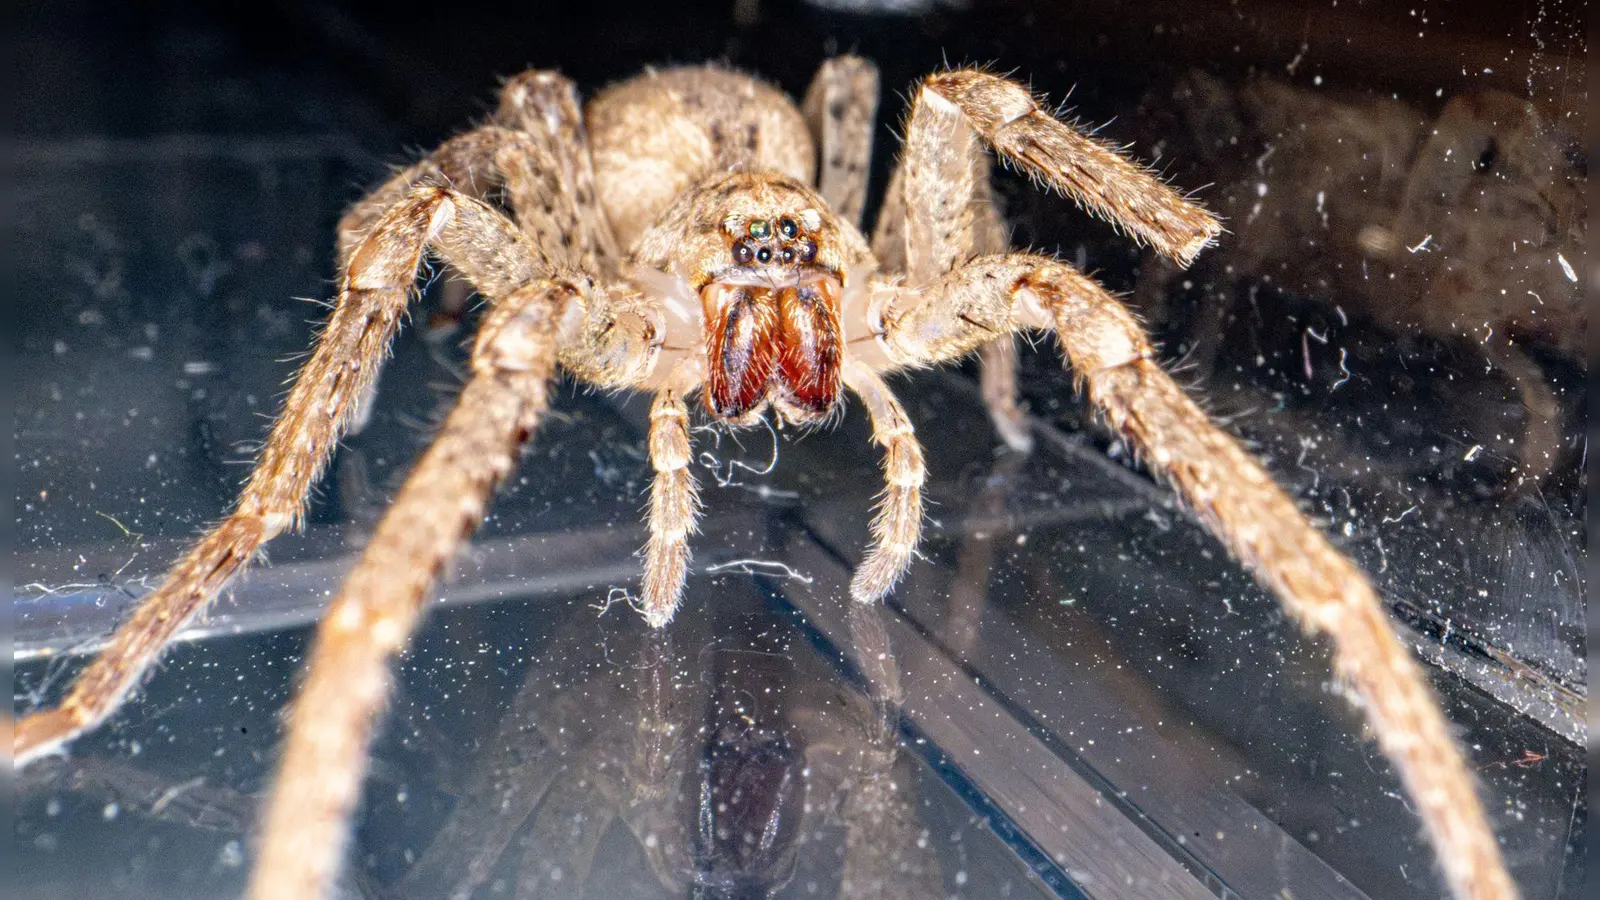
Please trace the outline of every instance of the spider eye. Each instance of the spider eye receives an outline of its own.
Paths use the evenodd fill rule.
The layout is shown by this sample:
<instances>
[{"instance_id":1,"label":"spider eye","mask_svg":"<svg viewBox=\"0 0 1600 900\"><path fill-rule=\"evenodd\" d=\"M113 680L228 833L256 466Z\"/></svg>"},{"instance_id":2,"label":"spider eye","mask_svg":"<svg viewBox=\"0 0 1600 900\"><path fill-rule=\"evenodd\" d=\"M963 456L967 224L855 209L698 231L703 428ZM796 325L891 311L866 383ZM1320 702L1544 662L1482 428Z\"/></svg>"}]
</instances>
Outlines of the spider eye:
<instances>
[{"instance_id":1,"label":"spider eye","mask_svg":"<svg viewBox=\"0 0 1600 900\"><path fill-rule=\"evenodd\" d=\"M798 246L799 250L799 258L802 262L807 263L813 262L817 255L817 245L812 241L808 239L799 242Z\"/></svg>"},{"instance_id":2,"label":"spider eye","mask_svg":"<svg viewBox=\"0 0 1600 900\"><path fill-rule=\"evenodd\" d=\"M778 232L781 238L785 240L792 240L799 235L799 227L794 220L784 217L778 221Z\"/></svg>"},{"instance_id":3,"label":"spider eye","mask_svg":"<svg viewBox=\"0 0 1600 900\"><path fill-rule=\"evenodd\" d=\"M762 245L755 253L756 260L760 263L765 264L771 261L773 254L771 248Z\"/></svg>"},{"instance_id":4,"label":"spider eye","mask_svg":"<svg viewBox=\"0 0 1600 900\"><path fill-rule=\"evenodd\" d=\"M732 253L735 262L742 265L750 263L755 257L756 253L748 241L742 240L734 244Z\"/></svg>"},{"instance_id":5,"label":"spider eye","mask_svg":"<svg viewBox=\"0 0 1600 900\"><path fill-rule=\"evenodd\" d=\"M784 247L779 252L779 258L780 262L787 265L795 262L796 254L792 248Z\"/></svg>"},{"instance_id":6,"label":"spider eye","mask_svg":"<svg viewBox=\"0 0 1600 900\"><path fill-rule=\"evenodd\" d=\"M767 239L771 236L771 225L765 220L758 219L750 221L748 228L748 232L751 237L759 241L763 241Z\"/></svg>"}]
</instances>

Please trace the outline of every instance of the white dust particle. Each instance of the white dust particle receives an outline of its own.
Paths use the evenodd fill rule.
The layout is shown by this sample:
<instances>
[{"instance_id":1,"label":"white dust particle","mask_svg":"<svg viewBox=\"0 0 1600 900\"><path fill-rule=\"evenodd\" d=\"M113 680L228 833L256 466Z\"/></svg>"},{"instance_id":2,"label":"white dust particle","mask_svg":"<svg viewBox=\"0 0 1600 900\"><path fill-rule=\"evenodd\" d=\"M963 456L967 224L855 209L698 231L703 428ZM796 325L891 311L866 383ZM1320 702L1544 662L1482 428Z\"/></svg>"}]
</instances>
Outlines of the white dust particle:
<instances>
[{"instance_id":1,"label":"white dust particle","mask_svg":"<svg viewBox=\"0 0 1600 900\"><path fill-rule=\"evenodd\" d=\"M1577 283L1578 279L1577 273L1569 261L1565 259L1564 255L1558 252L1557 258L1567 278L1573 283Z\"/></svg>"}]
</instances>

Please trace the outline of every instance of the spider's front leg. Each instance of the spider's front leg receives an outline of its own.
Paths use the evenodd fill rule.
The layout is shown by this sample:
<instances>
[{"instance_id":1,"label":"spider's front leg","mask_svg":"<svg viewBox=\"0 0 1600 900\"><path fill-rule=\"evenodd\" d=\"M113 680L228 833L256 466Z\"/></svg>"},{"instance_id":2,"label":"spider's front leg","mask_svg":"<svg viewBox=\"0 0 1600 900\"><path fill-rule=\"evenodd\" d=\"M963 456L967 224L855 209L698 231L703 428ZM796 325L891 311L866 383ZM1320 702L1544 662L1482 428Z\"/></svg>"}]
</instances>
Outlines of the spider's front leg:
<instances>
[{"instance_id":1,"label":"spider's front leg","mask_svg":"<svg viewBox=\"0 0 1600 900\"><path fill-rule=\"evenodd\" d=\"M874 250L890 271L900 259L913 286L926 286L972 256L1004 252L1010 242L989 190L989 162L979 140L1035 179L1070 196L1080 205L1126 229L1138 239L1185 265L1221 231L1220 225L1208 212L1183 198L1117 150L1048 113L1025 87L1011 80L969 67L931 75L918 87L906 129L905 144L874 239ZM1016 349L1011 334L998 335L982 349L982 393L997 431L1013 449L1026 452L1032 445L1024 414L1016 399Z\"/></svg>"},{"instance_id":2,"label":"spider's front leg","mask_svg":"<svg viewBox=\"0 0 1600 900\"><path fill-rule=\"evenodd\" d=\"M421 616L423 603L442 569L481 522L495 486L511 471L521 448L532 436L548 401L548 383L556 369L558 332L570 329L584 286L564 278L540 279L512 292L493 307L475 344L471 378L438 435L406 481L318 628L303 684L290 713L288 737L264 822L261 850L249 893L254 900L325 897L335 878L364 773L371 735L390 691L390 661L404 649Z\"/></svg>"},{"instance_id":3,"label":"spider's front leg","mask_svg":"<svg viewBox=\"0 0 1600 900\"><path fill-rule=\"evenodd\" d=\"M1086 134L1046 112L1026 88L1012 80L974 69L957 69L928 77L919 88L907 137L907 154L912 154L918 117L927 115L926 142L935 147L951 143L954 130L975 130L999 155L1039 181L1071 197L1080 206L1122 228L1164 255L1186 265L1222 231L1219 222L1202 208L1186 200L1112 146ZM909 214L915 219L919 214L913 201Z\"/></svg>"},{"instance_id":4,"label":"spider's front leg","mask_svg":"<svg viewBox=\"0 0 1600 900\"><path fill-rule=\"evenodd\" d=\"M873 250L886 271L904 271L913 285L927 285L973 256L1005 252L1010 246L1009 233L990 184L991 162L969 122L959 109L924 86L907 121L905 146L892 176L883 209L873 235ZM1007 333L981 347L979 368L982 396L998 434L1010 448L1023 454L1031 450L1032 440L1024 409L1017 399L1016 372L1018 361L1014 335Z\"/></svg>"},{"instance_id":5,"label":"spider's front leg","mask_svg":"<svg viewBox=\"0 0 1600 900\"><path fill-rule=\"evenodd\" d=\"M124 701L178 631L205 608L270 538L300 524L305 497L370 388L409 300L425 243L431 239L445 258L492 296L502 295L534 275L536 258L514 226L483 203L444 188L420 187L390 204L364 242L349 252L350 264L335 309L296 381L233 511L178 562L158 589L145 597L100 653L83 670L57 708L30 713L19 720L14 743L17 765L25 765L104 721ZM522 253L500 254L507 246L523 246Z\"/></svg>"},{"instance_id":6,"label":"spider's front leg","mask_svg":"<svg viewBox=\"0 0 1600 900\"><path fill-rule=\"evenodd\" d=\"M1395 633L1378 595L1363 572L1338 552L1239 442L1214 425L1163 369L1131 312L1091 279L1066 264L1036 255L1015 254L977 258L919 293L887 284L874 298L888 369L954 359L1017 327L1054 330L1068 362L1115 433L1127 441L1151 471L1171 484L1199 519L1277 598L1306 631L1330 636L1336 668L1364 710L1379 745L1392 760L1427 829L1454 897L1505 900L1517 896L1458 746L1417 663Z\"/></svg>"},{"instance_id":7,"label":"spider's front leg","mask_svg":"<svg viewBox=\"0 0 1600 900\"><path fill-rule=\"evenodd\" d=\"M147 596L78 677L58 706L21 717L13 740L18 765L26 765L101 723L124 702L173 637L209 604L273 536L300 524L305 497L325 466L340 436L359 425L376 386L377 374L411 295L424 244L431 239L435 250L485 296L501 297L530 279L554 255L559 263L567 257L541 248L564 248L586 260L596 251L595 221L563 180L560 161L542 136L490 124L450 139L425 158L392 177L345 213L338 226L338 260L345 277L335 307L307 364L301 369L234 509L173 567L159 588ZM605 305L589 308L590 318L607 332L574 350L585 372L614 381L632 378L633 357L615 352L615 343L642 330L639 316ZM513 225L479 200L502 185L519 220ZM560 229L590 225L572 238ZM611 330L609 325L625 319L628 327Z\"/></svg>"},{"instance_id":8,"label":"spider's front leg","mask_svg":"<svg viewBox=\"0 0 1600 900\"><path fill-rule=\"evenodd\" d=\"M351 261L350 284L364 284L377 261L409 260L408 280L428 247L468 276L492 305L472 353L472 377L432 445L417 464L319 627L303 688L293 704L286 747L268 811L250 895L257 900L324 897L336 873L363 775L375 720L388 698L391 660L403 650L420 619L423 603L442 570L480 523L492 493L534 433L557 362L598 386L627 387L649 378L659 353L658 324L631 288L599 284L588 275L550 268L525 232L493 208L444 188L422 187L381 221ZM426 228L399 228L410 209Z\"/></svg>"}]
</instances>

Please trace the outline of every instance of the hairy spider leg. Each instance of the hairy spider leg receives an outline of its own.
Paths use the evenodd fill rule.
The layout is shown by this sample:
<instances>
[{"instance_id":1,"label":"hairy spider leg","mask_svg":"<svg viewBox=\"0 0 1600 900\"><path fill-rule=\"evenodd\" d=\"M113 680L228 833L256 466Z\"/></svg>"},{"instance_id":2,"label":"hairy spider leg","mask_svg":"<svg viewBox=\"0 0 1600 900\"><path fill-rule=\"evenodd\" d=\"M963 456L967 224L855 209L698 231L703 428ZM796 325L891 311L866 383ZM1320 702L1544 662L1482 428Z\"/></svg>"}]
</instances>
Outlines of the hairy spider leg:
<instances>
[{"instance_id":1,"label":"hairy spider leg","mask_svg":"<svg viewBox=\"0 0 1600 900\"><path fill-rule=\"evenodd\" d=\"M531 184L535 175L542 173L554 183L539 193L549 207L550 229L538 231L539 245L551 259L581 271L609 276L617 274L622 256L615 236L598 198L589 139L575 85L563 75L549 70L530 70L509 79L501 91L496 120L535 141L550 162L548 168L533 166L526 179ZM519 224L532 204L516 203Z\"/></svg>"},{"instance_id":2,"label":"hairy spider leg","mask_svg":"<svg viewBox=\"0 0 1600 900\"><path fill-rule=\"evenodd\" d=\"M828 60L820 67L809 88L802 107L808 126L819 148L821 157L817 182L818 192L838 217L859 227L865 207L879 94L879 79L876 67L866 59L847 56Z\"/></svg>"},{"instance_id":3,"label":"hairy spider leg","mask_svg":"<svg viewBox=\"0 0 1600 900\"><path fill-rule=\"evenodd\" d=\"M990 182L991 163L967 123L944 104L917 104L907 119L905 145L891 177L884 205L872 238L873 251L885 271L905 271L914 285L928 284L973 256L1006 252L1010 247L1010 237ZM1034 446L1025 411L1018 399L1016 336L1006 332L980 348L979 373L982 399L999 436L1011 450L1026 454ZM933 223L924 212L913 235L907 211L910 206L939 213Z\"/></svg>"},{"instance_id":4,"label":"hairy spider leg","mask_svg":"<svg viewBox=\"0 0 1600 900\"><path fill-rule=\"evenodd\" d=\"M1308 633L1329 635L1336 668L1365 712L1379 746L1393 762L1435 846L1440 867L1457 898L1508 900L1517 896L1463 758L1421 670L1397 636L1370 581L1338 551L1240 444L1212 423L1155 360L1155 352L1130 311L1088 277L1061 262L1029 253L976 258L918 294L886 288L883 343L892 358L917 366L958 357L989 341L998 329L1037 328L1053 330L1069 364L1116 435L1127 441L1154 474L1171 484L1203 525L1270 590Z\"/></svg>"},{"instance_id":5,"label":"hairy spider leg","mask_svg":"<svg viewBox=\"0 0 1600 900\"><path fill-rule=\"evenodd\" d=\"M700 507L696 482L689 468L692 456L688 407L684 396L695 387L690 373L696 370L686 366L670 385L657 392L650 412L649 455L655 474L651 486L648 526L649 530L643 586L642 611L647 622L658 629L669 623L681 601L690 557L689 538L696 530Z\"/></svg>"},{"instance_id":6,"label":"hairy spider leg","mask_svg":"<svg viewBox=\"0 0 1600 900\"><path fill-rule=\"evenodd\" d=\"M351 265L333 312L308 362L301 370L234 509L189 551L156 590L145 596L96 657L82 671L58 706L30 713L19 720L14 743L17 765L26 765L101 723L128 698L177 632L206 608L270 538L301 523L305 498L372 385L411 296L424 236L442 227L436 217L445 198L442 189L425 187L390 208L377 226L392 235L412 237L385 244L364 244L348 253ZM486 253L458 227L438 232L435 250L490 294L530 273ZM511 246L524 238L497 214L486 228L499 230L494 240ZM455 205L471 219L489 208L458 193ZM446 144L444 158L455 160L470 144Z\"/></svg>"},{"instance_id":7,"label":"hairy spider leg","mask_svg":"<svg viewBox=\"0 0 1600 900\"><path fill-rule=\"evenodd\" d=\"M865 365L847 363L844 382L864 403L872 424L872 440L884 451L883 470L887 486L871 525L872 545L851 581L851 595L857 602L872 603L881 601L906 572L915 556L922 529L921 490L927 476L925 461L909 417L880 375Z\"/></svg>"},{"instance_id":8,"label":"hairy spider leg","mask_svg":"<svg viewBox=\"0 0 1600 900\"><path fill-rule=\"evenodd\" d=\"M1213 424L1164 371L1132 313L1092 280L1066 265L1026 254L981 257L951 271L935 286L883 300L884 344L904 363L924 365L969 351L1016 327L1053 328L1069 362L1116 434L1128 441L1154 473L1171 483L1205 526L1274 593L1308 633L1329 633L1337 668L1361 702L1381 748L1395 764L1432 839L1441 868L1456 897L1501 900L1517 896L1471 778L1433 694L1389 622L1380 599L1365 575L1337 551L1239 443ZM965 123L1007 160L1184 265L1222 230L1216 220L1116 152L1053 118L1019 84L968 68L934 75L917 92L906 153L932 156L951 139L959 154L975 154L971 142L951 135ZM939 249L961 244L939 229L951 212L970 209L974 200L959 161L946 161L941 178L919 192L907 176L908 253L920 234Z\"/></svg>"},{"instance_id":9,"label":"hairy spider leg","mask_svg":"<svg viewBox=\"0 0 1600 900\"><path fill-rule=\"evenodd\" d=\"M414 468L319 625L307 665L305 679L290 710L288 734L264 820L263 837L248 896L256 900L326 897L334 884L349 835L349 821L366 771L372 734L391 689L390 665L408 644L439 574L481 523L494 490L514 466L548 404L548 387L556 366L557 333L579 287L564 279L535 281L507 295L493 307L480 332L472 357L472 376L436 438ZM448 199L441 196L437 218L453 218ZM379 228L368 241L382 242L394 236Z\"/></svg>"}]
</instances>

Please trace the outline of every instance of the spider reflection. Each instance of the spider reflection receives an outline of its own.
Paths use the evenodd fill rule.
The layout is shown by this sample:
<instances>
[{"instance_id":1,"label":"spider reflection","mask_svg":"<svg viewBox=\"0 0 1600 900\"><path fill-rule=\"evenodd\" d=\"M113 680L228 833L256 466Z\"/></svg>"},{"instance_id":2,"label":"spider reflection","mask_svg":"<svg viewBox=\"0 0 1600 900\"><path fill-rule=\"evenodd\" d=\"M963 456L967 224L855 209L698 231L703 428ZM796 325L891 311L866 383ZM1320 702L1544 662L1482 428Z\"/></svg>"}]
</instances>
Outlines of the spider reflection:
<instances>
[{"instance_id":1,"label":"spider reflection","mask_svg":"<svg viewBox=\"0 0 1600 900\"><path fill-rule=\"evenodd\" d=\"M511 896L520 899L614 896L745 900L772 897L800 878L808 895L827 897L926 897L946 894L944 878L906 786L913 783L896 747L899 690L878 607L854 604L851 623L869 692L843 692L806 647L790 648L792 634L767 620L724 621L713 635L704 626L607 636L606 662L586 653L534 662L514 702L477 756L458 768L470 772L443 827L407 874L382 895L397 898Z\"/></svg>"}]
</instances>

